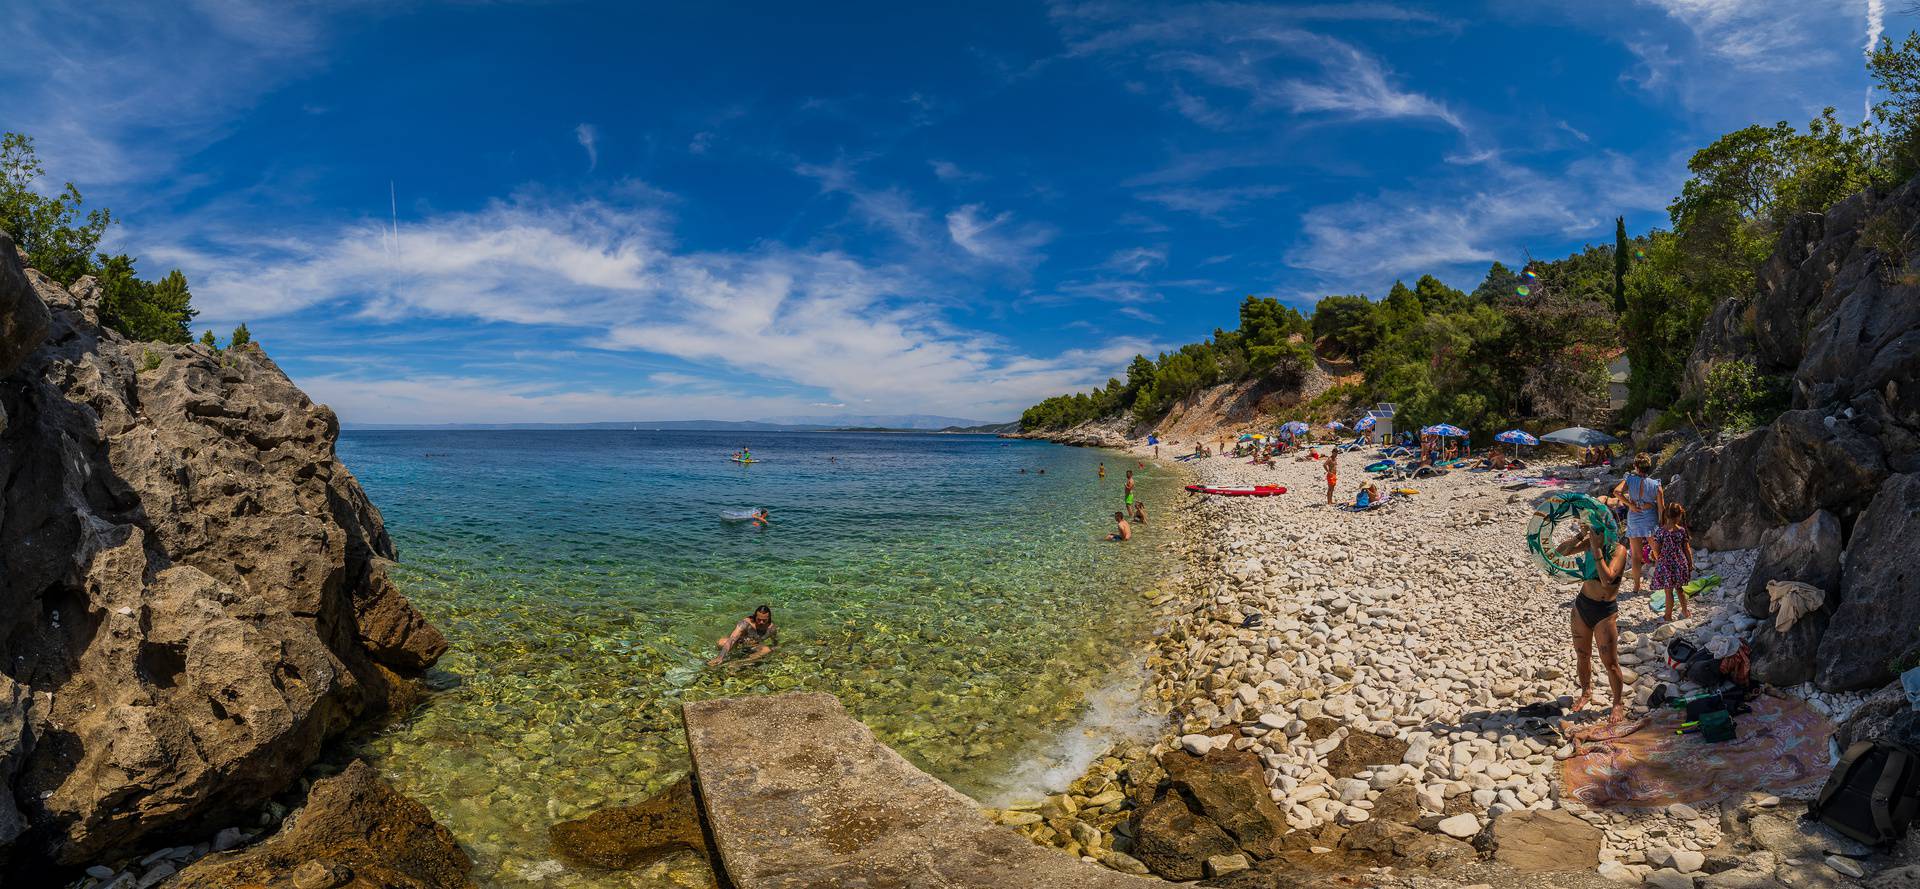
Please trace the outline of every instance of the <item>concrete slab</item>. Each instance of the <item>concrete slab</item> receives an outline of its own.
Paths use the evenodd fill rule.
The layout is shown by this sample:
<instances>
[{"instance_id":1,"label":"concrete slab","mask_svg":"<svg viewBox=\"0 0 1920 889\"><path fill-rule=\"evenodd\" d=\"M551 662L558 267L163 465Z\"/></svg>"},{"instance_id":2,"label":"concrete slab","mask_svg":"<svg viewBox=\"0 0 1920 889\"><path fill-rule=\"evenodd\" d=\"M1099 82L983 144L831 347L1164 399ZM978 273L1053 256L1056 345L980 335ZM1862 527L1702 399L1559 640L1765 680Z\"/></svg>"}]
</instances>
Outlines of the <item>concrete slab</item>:
<instances>
[{"instance_id":1,"label":"concrete slab","mask_svg":"<svg viewBox=\"0 0 1920 889\"><path fill-rule=\"evenodd\" d=\"M973 887L1005 889L1148 889L1171 884L1121 874L1033 843L1008 828L988 822L971 799L911 765L826 694L798 693L686 703L683 714L695 778L724 873L737 889L923 889Z\"/></svg>"}]
</instances>

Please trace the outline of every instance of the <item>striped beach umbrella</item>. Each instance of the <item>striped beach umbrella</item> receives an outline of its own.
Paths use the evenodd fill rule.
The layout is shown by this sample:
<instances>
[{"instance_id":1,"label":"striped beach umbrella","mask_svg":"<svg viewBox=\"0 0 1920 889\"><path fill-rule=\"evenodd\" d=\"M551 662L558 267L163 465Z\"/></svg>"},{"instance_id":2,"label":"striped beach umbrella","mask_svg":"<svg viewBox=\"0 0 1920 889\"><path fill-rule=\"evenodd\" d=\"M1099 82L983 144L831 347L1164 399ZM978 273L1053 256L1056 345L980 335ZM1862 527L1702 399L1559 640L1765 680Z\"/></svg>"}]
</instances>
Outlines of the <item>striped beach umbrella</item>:
<instances>
[{"instance_id":1,"label":"striped beach umbrella","mask_svg":"<svg viewBox=\"0 0 1920 889\"><path fill-rule=\"evenodd\" d=\"M1442 423L1426 427L1421 430L1422 434L1446 437L1465 437L1469 435L1467 431L1451 424Z\"/></svg>"},{"instance_id":2,"label":"striped beach umbrella","mask_svg":"<svg viewBox=\"0 0 1920 889\"><path fill-rule=\"evenodd\" d=\"M1495 436L1495 440L1506 443L1518 445L1536 445L1540 443L1538 438L1521 430L1516 429L1503 432Z\"/></svg>"}]
</instances>

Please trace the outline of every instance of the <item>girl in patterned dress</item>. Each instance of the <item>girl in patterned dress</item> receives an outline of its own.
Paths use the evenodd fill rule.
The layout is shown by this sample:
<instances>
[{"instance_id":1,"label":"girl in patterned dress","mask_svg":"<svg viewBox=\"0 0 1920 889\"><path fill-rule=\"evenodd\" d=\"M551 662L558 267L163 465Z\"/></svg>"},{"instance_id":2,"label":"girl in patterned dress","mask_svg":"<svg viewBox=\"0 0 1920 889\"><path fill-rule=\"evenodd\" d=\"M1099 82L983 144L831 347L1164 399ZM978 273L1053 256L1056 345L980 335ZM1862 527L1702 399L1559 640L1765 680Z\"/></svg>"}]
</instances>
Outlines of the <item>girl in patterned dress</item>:
<instances>
[{"instance_id":1,"label":"girl in patterned dress","mask_svg":"<svg viewBox=\"0 0 1920 889\"><path fill-rule=\"evenodd\" d=\"M1693 578L1694 566L1689 530L1685 527L1686 509L1678 503L1668 502L1661 523L1652 536L1653 562L1653 588L1667 591L1664 620L1672 622L1675 602L1679 602L1683 618L1691 616L1690 605L1683 586Z\"/></svg>"}]
</instances>

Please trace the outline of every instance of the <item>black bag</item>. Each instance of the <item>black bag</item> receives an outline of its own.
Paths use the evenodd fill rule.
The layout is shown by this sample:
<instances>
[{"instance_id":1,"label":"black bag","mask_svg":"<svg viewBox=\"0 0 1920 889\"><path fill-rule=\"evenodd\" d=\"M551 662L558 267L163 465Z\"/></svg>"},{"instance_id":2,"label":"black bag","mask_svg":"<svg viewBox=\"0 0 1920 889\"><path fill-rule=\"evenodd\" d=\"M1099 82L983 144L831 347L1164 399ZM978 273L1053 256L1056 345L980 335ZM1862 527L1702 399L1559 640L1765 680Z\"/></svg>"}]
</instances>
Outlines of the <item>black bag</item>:
<instances>
[{"instance_id":1,"label":"black bag","mask_svg":"<svg viewBox=\"0 0 1920 889\"><path fill-rule=\"evenodd\" d=\"M1863 741L1853 744L1843 755L1819 794L1809 805L1809 814L1842 834L1869 845L1878 845L1900 839L1920 811L1920 755L1904 746Z\"/></svg>"}]
</instances>

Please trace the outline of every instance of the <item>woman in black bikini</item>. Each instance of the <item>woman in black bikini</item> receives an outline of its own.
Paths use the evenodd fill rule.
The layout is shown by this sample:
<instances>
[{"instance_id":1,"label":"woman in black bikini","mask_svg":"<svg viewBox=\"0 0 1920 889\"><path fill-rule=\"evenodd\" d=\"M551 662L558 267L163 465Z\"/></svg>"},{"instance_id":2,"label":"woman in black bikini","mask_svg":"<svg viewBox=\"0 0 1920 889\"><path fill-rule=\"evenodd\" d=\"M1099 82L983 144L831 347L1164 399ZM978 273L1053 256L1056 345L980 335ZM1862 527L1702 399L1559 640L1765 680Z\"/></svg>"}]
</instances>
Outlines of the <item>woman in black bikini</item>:
<instances>
[{"instance_id":1,"label":"woman in black bikini","mask_svg":"<svg viewBox=\"0 0 1920 889\"><path fill-rule=\"evenodd\" d=\"M1575 597L1571 629L1576 657L1580 693L1571 709L1575 712L1581 711L1592 701L1591 657L1596 646L1608 678L1613 703L1610 722L1619 722L1626 714L1623 677L1618 659L1617 598L1621 581L1627 569L1627 546L1615 545L1610 553L1604 552L1602 536L1583 526L1579 535L1556 547L1563 556L1585 549L1587 562L1592 568L1590 577L1582 582L1580 593Z\"/></svg>"}]
</instances>

